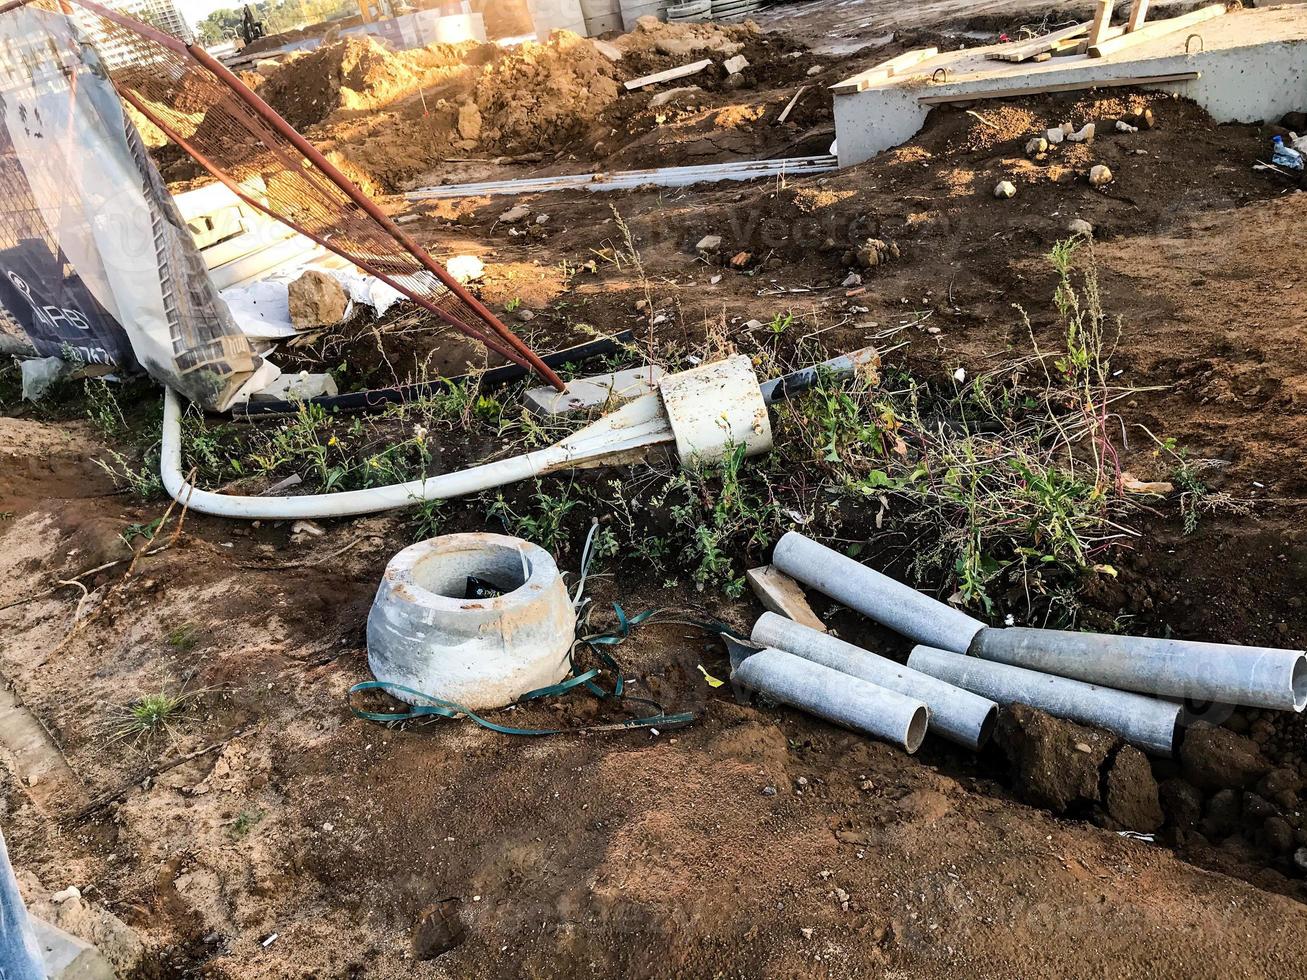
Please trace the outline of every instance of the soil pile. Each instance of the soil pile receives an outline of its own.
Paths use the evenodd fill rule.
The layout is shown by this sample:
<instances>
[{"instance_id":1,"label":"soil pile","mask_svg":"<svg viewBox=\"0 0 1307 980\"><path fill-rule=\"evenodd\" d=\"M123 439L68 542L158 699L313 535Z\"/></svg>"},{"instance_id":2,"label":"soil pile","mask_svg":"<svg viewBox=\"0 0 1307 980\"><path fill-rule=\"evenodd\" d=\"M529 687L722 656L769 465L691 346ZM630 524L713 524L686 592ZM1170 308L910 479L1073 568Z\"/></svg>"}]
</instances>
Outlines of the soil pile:
<instances>
[{"instance_id":1,"label":"soil pile","mask_svg":"<svg viewBox=\"0 0 1307 980\"><path fill-rule=\"evenodd\" d=\"M475 100L481 119L480 141L512 151L547 149L577 137L598 123L619 95L621 71L588 40L568 31L555 31L546 43L527 42L486 66L476 87Z\"/></svg>"},{"instance_id":2,"label":"soil pile","mask_svg":"<svg viewBox=\"0 0 1307 980\"><path fill-rule=\"evenodd\" d=\"M414 93L420 87L445 82L465 71L468 65L484 59L478 52L483 46L473 42L456 45L438 45L394 53L374 38L353 36L322 47L310 54L289 60L262 85L259 93L295 127L306 127L322 121L337 110L374 109Z\"/></svg>"}]
</instances>

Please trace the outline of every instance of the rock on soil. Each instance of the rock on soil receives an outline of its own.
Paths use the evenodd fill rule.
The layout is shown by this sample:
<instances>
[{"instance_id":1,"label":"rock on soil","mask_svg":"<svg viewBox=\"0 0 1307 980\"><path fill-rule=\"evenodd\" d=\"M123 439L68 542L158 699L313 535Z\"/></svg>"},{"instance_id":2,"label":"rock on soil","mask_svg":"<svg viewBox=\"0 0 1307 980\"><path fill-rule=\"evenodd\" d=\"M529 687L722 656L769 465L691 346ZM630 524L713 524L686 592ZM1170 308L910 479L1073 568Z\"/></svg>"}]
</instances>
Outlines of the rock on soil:
<instances>
[{"instance_id":1,"label":"rock on soil","mask_svg":"<svg viewBox=\"0 0 1307 980\"><path fill-rule=\"evenodd\" d=\"M1198 723L1188 729L1180 749L1180 762L1185 779L1202 789L1208 791L1249 786L1269 773L1271 767L1262 756L1256 743L1227 729L1216 727L1206 723Z\"/></svg>"},{"instance_id":2,"label":"rock on soil","mask_svg":"<svg viewBox=\"0 0 1307 980\"><path fill-rule=\"evenodd\" d=\"M1003 710L993 739L1007 757L1012 768L1013 784L1016 793L1027 802L1060 813L1101 802L1100 771L1120 742L1115 736L1054 717L1031 707L1017 704Z\"/></svg>"},{"instance_id":3,"label":"rock on soil","mask_svg":"<svg viewBox=\"0 0 1307 980\"><path fill-rule=\"evenodd\" d=\"M349 298L347 292L334 277L316 270L309 270L290 284L288 293L290 316L293 324L300 329L340 323L349 307Z\"/></svg>"},{"instance_id":4,"label":"rock on soil","mask_svg":"<svg viewBox=\"0 0 1307 980\"><path fill-rule=\"evenodd\" d=\"M1195 786L1180 778L1174 777L1164 780L1159 787L1159 803L1173 825L1187 830L1196 828L1202 820L1203 812L1203 795Z\"/></svg>"},{"instance_id":5,"label":"rock on soil","mask_svg":"<svg viewBox=\"0 0 1307 980\"><path fill-rule=\"evenodd\" d=\"M1132 746L1124 745L1118 751L1107 773L1104 800L1109 819L1123 829L1147 833L1152 833L1160 829L1164 821L1164 815L1159 799L1159 790L1146 755Z\"/></svg>"}]
</instances>

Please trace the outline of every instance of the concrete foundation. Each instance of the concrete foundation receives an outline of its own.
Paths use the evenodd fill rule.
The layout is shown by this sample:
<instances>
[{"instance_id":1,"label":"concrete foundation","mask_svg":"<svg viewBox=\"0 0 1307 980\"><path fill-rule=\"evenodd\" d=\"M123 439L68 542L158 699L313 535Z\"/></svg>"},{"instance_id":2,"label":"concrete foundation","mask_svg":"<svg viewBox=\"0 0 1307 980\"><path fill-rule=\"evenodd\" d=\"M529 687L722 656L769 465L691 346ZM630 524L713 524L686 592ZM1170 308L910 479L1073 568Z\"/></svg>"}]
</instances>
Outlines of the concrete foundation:
<instances>
[{"instance_id":1,"label":"concrete foundation","mask_svg":"<svg viewBox=\"0 0 1307 980\"><path fill-rule=\"evenodd\" d=\"M1307 105L1307 7L1294 5L1235 11L1101 57L1086 54L1055 57L1043 62L1008 63L986 58L998 45L941 53L923 61L907 75L865 79L851 78L833 87L839 161L841 167L860 163L911 138L920 130L934 105L1046 90L1054 86L1069 91L1130 84L1132 79L1151 79L1137 83L1141 88L1165 91L1194 100L1219 123L1271 120Z\"/></svg>"},{"instance_id":2,"label":"concrete foundation","mask_svg":"<svg viewBox=\"0 0 1307 980\"><path fill-rule=\"evenodd\" d=\"M48 980L117 980L117 975L113 967L96 947L39 918L32 917L31 923L42 953L43 967Z\"/></svg>"}]
</instances>

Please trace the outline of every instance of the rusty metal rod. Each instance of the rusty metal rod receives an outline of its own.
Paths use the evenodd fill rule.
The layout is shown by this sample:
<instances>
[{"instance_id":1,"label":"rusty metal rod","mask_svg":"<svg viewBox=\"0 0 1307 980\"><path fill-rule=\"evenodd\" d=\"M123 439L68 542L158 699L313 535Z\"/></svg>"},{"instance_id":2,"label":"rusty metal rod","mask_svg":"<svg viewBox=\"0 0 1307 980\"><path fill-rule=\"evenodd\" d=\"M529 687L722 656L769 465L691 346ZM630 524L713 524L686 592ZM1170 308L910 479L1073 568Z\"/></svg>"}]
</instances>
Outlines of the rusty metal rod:
<instances>
[{"instance_id":1,"label":"rusty metal rod","mask_svg":"<svg viewBox=\"0 0 1307 980\"><path fill-rule=\"evenodd\" d=\"M437 263L374 202L364 194L270 106L202 47L184 42L90 0L74 0L77 4L106 19L180 54L188 55L210 72L264 121L298 150L357 206L370 216L447 288L479 315L501 340L525 358L532 368L559 391L566 391L566 386L558 376L541 358L462 285ZM439 313L443 319L450 320L450 315ZM321 240L311 235L306 236L322 244ZM434 311L434 305L423 304Z\"/></svg>"},{"instance_id":2,"label":"rusty metal rod","mask_svg":"<svg viewBox=\"0 0 1307 980\"><path fill-rule=\"evenodd\" d=\"M246 204L282 223L319 245L349 261L398 291L407 298L431 312L493 351L524 367L531 366L525 358L445 311L428 299L401 285L390 276L295 222L278 215L250 195L208 158L149 109L133 93L119 88L119 95L140 113Z\"/></svg>"},{"instance_id":3,"label":"rusty metal rod","mask_svg":"<svg viewBox=\"0 0 1307 980\"><path fill-rule=\"evenodd\" d=\"M290 142L340 189L346 196L379 224L448 288L482 318L492 330L529 360L533 368L559 391L565 391L567 387L553 370L469 291L436 262L373 201L361 191L255 92L243 84L229 69L198 45L185 45L186 49L193 58L213 74L281 136Z\"/></svg>"}]
</instances>

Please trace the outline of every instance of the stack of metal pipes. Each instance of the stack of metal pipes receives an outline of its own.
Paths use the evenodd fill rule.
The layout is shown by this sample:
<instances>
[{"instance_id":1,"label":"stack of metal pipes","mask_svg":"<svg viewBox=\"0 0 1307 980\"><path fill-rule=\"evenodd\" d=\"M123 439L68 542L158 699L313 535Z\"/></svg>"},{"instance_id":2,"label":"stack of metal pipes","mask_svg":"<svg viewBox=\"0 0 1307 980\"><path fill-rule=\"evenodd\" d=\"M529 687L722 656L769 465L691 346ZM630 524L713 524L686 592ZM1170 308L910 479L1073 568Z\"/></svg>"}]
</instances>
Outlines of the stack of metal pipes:
<instances>
[{"instance_id":1,"label":"stack of metal pipes","mask_svg":"<svg viewBox=\"0 0 1307 980\"><path fill-rule=\"evenodd\" d=\"M895 743L911 752L920 746L925 729L973 750L982 746L992 732L998 705L1021 703L1076 722L1109 730L1148 753L1169 758L1178 749L1185 700L1302 712L1307 705L1307 654L1300 650L1027 628L988 628L980 621L793 531L782 538L774 550L773 565L788 576L916 642L906 666L771 612L755 623L751 639L765 649L742 660L731 675L737 683L826 718Z\"/></svg>"}]
</instances>

